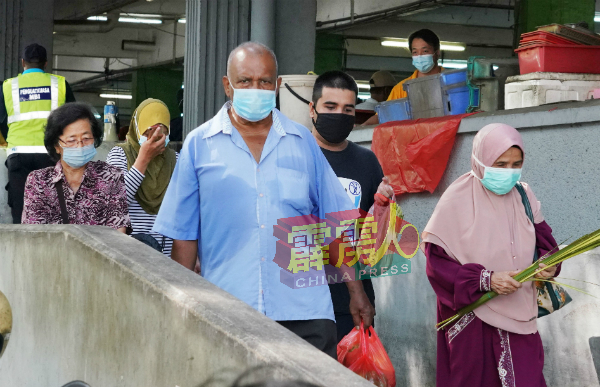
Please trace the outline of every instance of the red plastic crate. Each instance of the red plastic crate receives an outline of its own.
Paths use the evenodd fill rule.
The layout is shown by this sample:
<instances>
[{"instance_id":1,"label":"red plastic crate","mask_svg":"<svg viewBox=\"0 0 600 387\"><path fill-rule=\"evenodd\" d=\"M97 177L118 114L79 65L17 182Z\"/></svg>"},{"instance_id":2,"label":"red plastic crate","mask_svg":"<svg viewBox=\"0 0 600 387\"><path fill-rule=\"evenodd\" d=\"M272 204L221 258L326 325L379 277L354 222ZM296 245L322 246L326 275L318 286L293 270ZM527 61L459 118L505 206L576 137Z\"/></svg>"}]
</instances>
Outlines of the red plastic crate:
<instances>
[{"instance_id":1,"label":"red plastic crate","mask_svg":"<svg viewBox=\"0 0 600 387\"><path fill-rule=\"evenodd\" d=\"M519 48L514 51L519 55L520 75L536 72L580 73L596 74L600 74L600 46L578 45L546 45L540 44Z\"/></svg>"},{"instance_id":2,"label":"red plastic crate","mask_svg":"<svg viewBox=\"0 0 600 387\"><path fill-rule=\"evenodd\" d=\"M521 44L529 43L533 41L537 41L544 42L549 44L568 45L581 45L581 43L572 40L565 37L560 36L553 33L542 31L532 31L534 32L525 33L521 35Z\"/></svg>"}]
</instances>

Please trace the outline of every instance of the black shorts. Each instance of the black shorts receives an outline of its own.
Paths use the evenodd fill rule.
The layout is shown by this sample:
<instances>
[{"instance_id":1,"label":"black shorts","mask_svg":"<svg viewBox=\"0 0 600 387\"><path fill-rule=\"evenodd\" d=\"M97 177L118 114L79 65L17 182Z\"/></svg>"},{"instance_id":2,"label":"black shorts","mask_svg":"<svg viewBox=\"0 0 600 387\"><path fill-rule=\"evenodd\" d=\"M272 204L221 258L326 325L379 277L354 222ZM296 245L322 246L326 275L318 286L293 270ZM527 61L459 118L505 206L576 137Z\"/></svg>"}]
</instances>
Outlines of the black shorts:
<instances>
[{"instance_id":1,"label":"black shorts","mask_svg":"<svg viewBox=\"0 0 600 387\"><path fill-rule=\"evenodd\" d=\"M326 319L316 319L314 320L304 320L282 321L278 321L279 324L291 331L321 351L329 355L337 360L337 355L336 326L334 321Z\"/></svg>"}]
</instances>

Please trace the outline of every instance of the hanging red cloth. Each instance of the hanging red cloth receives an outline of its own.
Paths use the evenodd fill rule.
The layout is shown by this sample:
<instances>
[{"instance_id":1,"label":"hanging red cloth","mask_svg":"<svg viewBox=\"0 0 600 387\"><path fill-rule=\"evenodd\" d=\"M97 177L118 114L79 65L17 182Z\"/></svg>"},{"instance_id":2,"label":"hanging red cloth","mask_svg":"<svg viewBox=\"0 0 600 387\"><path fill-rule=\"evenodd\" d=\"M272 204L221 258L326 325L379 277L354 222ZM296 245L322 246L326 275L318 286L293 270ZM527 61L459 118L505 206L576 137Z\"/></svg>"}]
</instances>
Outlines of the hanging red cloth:
<instances>
[{"instance_id":1,"label":"hanging red cloth","mask_svg":"<svg viewBox=\"0 0 600 387\"><path fill-rule=\"evenodd\" d=\"M389 122L376 127L374 131L371 148L376 155L382 167L384 174L388 177L396 195L428 191L432 193L437 186L446 168L447 164L461 120L474 113L414 120Z\"/></svg>"}]
</instances>

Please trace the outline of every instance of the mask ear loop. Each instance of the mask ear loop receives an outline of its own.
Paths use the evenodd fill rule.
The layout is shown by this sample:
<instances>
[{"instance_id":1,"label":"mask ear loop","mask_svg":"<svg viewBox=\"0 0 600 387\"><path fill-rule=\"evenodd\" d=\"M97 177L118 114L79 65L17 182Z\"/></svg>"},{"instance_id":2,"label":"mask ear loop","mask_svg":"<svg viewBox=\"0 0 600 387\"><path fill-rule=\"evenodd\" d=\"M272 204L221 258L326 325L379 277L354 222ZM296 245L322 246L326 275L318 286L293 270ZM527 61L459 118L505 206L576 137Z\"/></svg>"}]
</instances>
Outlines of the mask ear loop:
<instances>
[{"instance_id":1,"label":"mask ear loop","mask_svg":"<svg viewBox=\"0 0 600 387\"><path fill-rule=\"evenodd\" d=\"M485 166L472 152L472 156L475 161L484 169L483 174L485 178L485 170L489 167ZM481 181L482 179L477 176L473 170L471 170L472 175L479 179Z\"/></svg>"}]
</instances>

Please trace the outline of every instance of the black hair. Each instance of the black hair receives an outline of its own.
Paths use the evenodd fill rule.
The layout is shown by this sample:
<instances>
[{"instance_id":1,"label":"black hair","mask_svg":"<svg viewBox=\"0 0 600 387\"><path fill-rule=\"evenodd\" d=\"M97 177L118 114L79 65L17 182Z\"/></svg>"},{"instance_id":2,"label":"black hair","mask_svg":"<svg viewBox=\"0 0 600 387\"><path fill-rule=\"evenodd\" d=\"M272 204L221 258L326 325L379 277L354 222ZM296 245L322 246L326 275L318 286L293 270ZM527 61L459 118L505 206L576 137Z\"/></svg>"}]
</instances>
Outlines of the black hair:
<instances>
[{"instance_id":1,"label":"black hair","mask_svg":"<svg viewBox=\"0 0 600 387\"><path fill-rule=\"evenodd\" d=\"M355 98L358 94L358 88L356 83L352 77L341 71L327 71L319 76L316 80L313 88L312 101L316 105L318 100L322 97L322 91L323 87L333 88L353 91L355 94Z\"/></svg>"},{"instance_id":2,"label":"black hair","mask_svg":"<svg viewBox=\"0 0 600 387\"><path fill-rule=\"evenodd\" d=\"M35 62L28 62L24 60L24 65L25 65L29 68L45 69L44 68L47 63L46 61L42 62L37 61Z\"/></svg>"},{"instance_id":3,"label":"black hair","mask_svg":"<svg viewBox=\"0 0 600 387\"><path fill-rule=\"evenodd\" d=\"M69 125L79 120L84 119L89 121L94 139L94 144L97 149L102 144L103 130L99 122L95 117L89 105L81 102L72 102L63 105L53 111L48 118L45 130L44 144L51 158L57 161L61 158L56 151L55 146L59 144L59 138L63 133L64 129Z\"/></svg>"},{"instance_id":4,"label":"black hair","mask_svg":"<svg viewBox=\"0 0 600 387\"><path fill-rule=\"evenodd\" d=\"M414 39L418 38L424 40L428 44L433 47L436 51L440 49L440 41L438 36L432 31L428 29L422 29L412 33L409 37L409 48L412 52L412 43Z\"/></svg>"}]
</instances>

